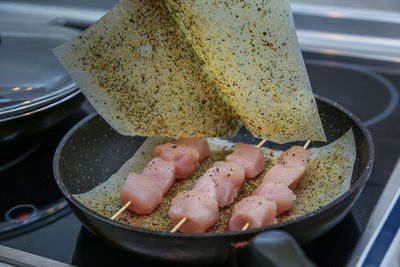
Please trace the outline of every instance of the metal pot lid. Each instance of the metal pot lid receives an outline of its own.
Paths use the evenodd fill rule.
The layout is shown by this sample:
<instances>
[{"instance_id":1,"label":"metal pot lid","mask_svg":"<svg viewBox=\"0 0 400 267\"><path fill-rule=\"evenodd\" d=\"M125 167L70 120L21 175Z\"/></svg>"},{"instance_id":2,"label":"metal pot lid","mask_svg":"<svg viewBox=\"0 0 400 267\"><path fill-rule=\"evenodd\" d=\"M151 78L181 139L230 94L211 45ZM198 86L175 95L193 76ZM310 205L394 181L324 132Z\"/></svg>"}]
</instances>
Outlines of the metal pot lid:
<instances>
[{"instance_id":1,"label":"metal pot lid","mask_svg":"<svg viewBox=\"0 0 400 267\"><path fill-rule=\"evenodd\" d=\"M2 22L0 25L0 120L5 118L14 117L34 110L49 104L78 90L76 85L51 51L54 48L75 36L79 31L64 27L44 24L23 23L6 23Z\"/></svg>"}]
</instances>

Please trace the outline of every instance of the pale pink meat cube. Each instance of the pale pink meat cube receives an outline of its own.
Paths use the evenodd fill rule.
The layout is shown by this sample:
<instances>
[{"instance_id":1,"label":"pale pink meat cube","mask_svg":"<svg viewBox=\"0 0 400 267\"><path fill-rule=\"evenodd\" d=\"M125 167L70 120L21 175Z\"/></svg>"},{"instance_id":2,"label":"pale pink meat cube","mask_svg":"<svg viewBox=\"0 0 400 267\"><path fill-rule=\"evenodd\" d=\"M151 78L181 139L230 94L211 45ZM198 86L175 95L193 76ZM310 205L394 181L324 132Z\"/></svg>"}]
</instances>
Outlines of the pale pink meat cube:
<instances>
[{"instance_id":1,"label":"pale pink meat cube","mask_svg":"<svg viewBox=\"0 0 400 267\"><path fill-rule=\"evenodd\" d=\"M169 190L176 178L175 171L175 167L173 163L162 159L157 157L147 163L145 167L142 172L142 175L149 176L152 181L157 184L163 193L164 194Z\"/></svg>"},{"instance_id":2,"label":"pale pink meat cube","mask_svg":"<svg viewBox=\"0 0 400 267\"><path fill-rule=\"evenodd\" d=\"M302 146L292 146L292 147L280 155L279 159L278 160L278 164L280 164L284 166L295 166L293 165L302 166L305 170L307 167L307 160L310 154L310 151L301 147Z\"/></svg>"},{"instance_id":3,"label":"pale pink meat cube","mask_svg":"<svg viewBox=\"0 0 400 267\"><path fill-rule=\"evenodd\" d=\"M200 178L198 178L193 188L193 191L205 193L216 200L218 204L218 207L223 207L232 203L236 196L233 183L232 183L230 178L226 175L230 174L222 168L212 167L206 171Z\"/></svg>"},{"instance_id":4,"label":"pale pink meat cube","mask_svg":"<svg viewBox=\"0 0 400 267\"><path fill-rule=\"evenodd\" d=\"M265 198L271 201L275 201L277 206L277 215L279 215L288 210L289 210L292 205L295 198L293 191L288 188L285 184L278 182L263 182L253 193L253 195L257 195Z\"/></svg>"},{"instance_id":5,"label":"pale pink meat cube","mask_svg":"<svg viewBox=\"0 0 400 267\"><path fill-rule=\"evenodd\" d=\"M243 166L242 165L235 162L228 162L218 161L213 164L213 167L216 167L223 172L226 173L226 177L229 178L234 188L234 193L237 195L244 181L245 177L245 170Z\"/></svg>"},{"instance_id":6,"label":"pale pink meat cube","mask_svg":"<svg viewBox=\"0 0 400 267\"><path fill-rule=\"evenodd\" d=\"M189 233L201 233L205 232L209 228L217 221L218 217L218 206L216 200L206 194L198 192L193 191L189 191L180 193L173 199L171 207L168 213L172 221L174 226L184 217L187 217L188 219L179 229L179 231Z\"/></svg>"},{"instance_id":7,"label":"pale pink meat cube","mask_svg":"<svg viewBox=\"0 0 400 267\"><path fill-rule=\"evenodd\" d=\"M206 194L216 200L218 204L217 193L217 188L216 186L217 182L215 178L208 178L203 175L197 179L194 186L192 190L198 192Z\"/></svg>"},{"instance_id":8,"label":"pale pink meat cube","mask_svg":"<svg viewBox=\"0 0 400 267\"><path fill-rule=\"evenodd\" d=\"M265 167L265 158L263 152L258 148L252 145L241 143L237 143L234 149L234 152L226 157L226 162L234 162L240 164L244 167L245 171L245 178L253 178L263 171Z\"/></svg>"},{"instance_id":9,"label":"pale pink meat cube","mask_svg":"<svg viewBox=\"0 0 400 267\"><path fill-rule=\"evenodd\" d=\"M120 197L122 204L126 204L129 200L132 202L128 208L130 210L138 214L148 214L152 212L162 201L162 192L158 185L152 181L152 179L148 176L138 174L134 173L130 173L127 178L120 192Z\"/></svg>"},{"instance_id":10,"label":"pale pink meat cube","mask_svg":"<svg viewBox=\"0 0 400 267\"><path fill-rule=\"evenodd\" d=\"M201 138L186 138L182 137L174 141L173 143L186 146L197 151L199 155L199 162L203 161L205 158L209 156L210 150L209 146L207 141Z\"/></svg>"},{"instance_id":11,"label":"pale pink meat cube","mask_svg":"<svg viewBox=\"0 0 400 267\"><path fill-rule=\"evenodd\" d=\"M218 202L218 206L221 207L231 204L236 197L244 180L244 168L239 164L232 162L229 163L225 162L217 162L209 169L199 178L197 180L194 186L193 190L199 192L205 193L214 198Z\"/></svg>"},{"instance_id":12,"label":"pale pink meat cube","mask_svg":"<svg viewBox=\"0 0 400 267\"><path fill-rule=\"evenodd\" d=\"M276 213L276 203L257 195L252 196L248 197L235 204L231 219L230 218L229 227L231 231L241 231L247 222L250 222L249 229L256 228L273 224L277 224Z\"/></svg>"},{"instance_id":13,"label":"pale pink meat cube","mask_svg":"<svg viewBox=\"0 0 400 267\"><path fill-rule=\"evenodd\" d=\"M176 178L186 178L194 172L198 166L199 155L197 151L186 146L171 143L167 143L162 145L156 146L153 151L153 155L156 157L160 157L164 160L169 161L173 163L175 167Z\"/></svg>"},{"instance_id":14,"label":"pale pink meat cube","mask_svg":"<svg viewBox=\"0 0 400 267\"><path fill-rule=\"evenodd\" d=\"M289 187L289 189L294 190L299 180L303 175L304 174L304 170L303 166L295 165L283 165L277 164L274 166L265 174L263 182L280 182Z\"/></svg>"}]
</instances>

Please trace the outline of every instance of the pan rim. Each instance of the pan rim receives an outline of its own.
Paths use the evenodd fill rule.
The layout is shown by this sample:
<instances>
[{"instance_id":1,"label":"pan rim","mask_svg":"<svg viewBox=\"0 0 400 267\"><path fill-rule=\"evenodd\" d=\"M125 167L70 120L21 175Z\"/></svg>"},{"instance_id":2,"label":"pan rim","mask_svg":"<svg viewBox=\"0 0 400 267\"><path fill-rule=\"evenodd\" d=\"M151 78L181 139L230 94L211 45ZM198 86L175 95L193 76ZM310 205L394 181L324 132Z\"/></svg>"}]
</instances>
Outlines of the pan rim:
<instances>
[{"instance_id":1,"label":"pan rim","mask_svg":"<svg viewBox=\"0 0 400 267\"><path fill-rule=\"evenodd\" d=\"M241 231L230 231L219 233L185 233L177 232L173 233L160 231L151 230L124 224L114 221L102 216L91 210L78 201L73 195L69 193L66 187L60 178L58 162L64 146L72 135L87 122L100 114L94 113L89 115L80 121L70 129L62 139L57 147L53 160L53 172L58 186L66 199L91 216L105 223L108 223L116 227L137 232L144 234L156 236L162 236L170 238L180 239L205 238L210 239L232 238L232 237L245 239L245 238L265 231L277 229L297 223L299 223L324 212L343 201L360 187L364 187L372 170L375 151L372 137L368 130L361 120L353 113L348 110L341 105L323 96L315 95L317 99L330 105L335 107L351 119L360 129L366 138L368 147L368 160L364 169L355 183L350 186L349 190L329 204L320 208L315 211L295 219L273 225Z\"/></svg>"}]
</instances>

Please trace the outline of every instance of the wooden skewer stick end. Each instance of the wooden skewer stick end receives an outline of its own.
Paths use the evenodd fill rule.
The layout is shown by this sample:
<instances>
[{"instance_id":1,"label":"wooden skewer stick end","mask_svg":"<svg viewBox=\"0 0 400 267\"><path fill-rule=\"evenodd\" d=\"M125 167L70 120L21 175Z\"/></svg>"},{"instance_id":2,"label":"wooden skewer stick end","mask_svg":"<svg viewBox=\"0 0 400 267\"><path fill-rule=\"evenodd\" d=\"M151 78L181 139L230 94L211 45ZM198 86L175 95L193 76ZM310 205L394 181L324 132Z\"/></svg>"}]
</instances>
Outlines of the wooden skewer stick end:
<instances>
[{"instance_id":1,"label":"wooden skewer stick end","mask_svg":"<svg viewBox=\"0 0 400 267\"><path fill-rule=\"evenodd\" d=\"M119 215L129 207L132 202L130 201L128 201L121 209L110 218L111 220L115 220Z\"/></svg>"},{"instance_id":2,"label":"wooden skewer stick end","mask_svg":"<svg viewBox=\"0 0 400 267\"><path fill-rule=\"evenodd\" d=\"M187 217L183 217L179 223L175 225L175 227L169 232L174 233L186 222L187 218L188 219Z\"/></svg>"},{"instance_id":3,"label":"wooden skewer stick end","mask_svg":"<svg viewBox=\"0 0 400 267\"><path fill-rule=\"evenodd\" d=\"M248 221L243 227L242 230L243 231L247 230L249 228L250 224Z\"/></svg>"},{"instance_id":4,"label":"wooden skewer stick end","mask_svg":"<svg viewBox=\"0 0 400 267\"><path fill-rule=\"evenodd\" d=\"M311 140L309 140L304 144L303 148L306 149L307 149L308 145L309 146L311 142Z\"/></svg>"},{"instance_id":5,"label":"wooden skewer stick end","mask_svg":"<svg viewBox=\"0 0 400 267\"><path fill-rule=\"evenodd\" d=\"M256 147L259 148L268 140L264 139L261 141L260 141L259 145L258 143Z\"/></svg>"}]
</instances>

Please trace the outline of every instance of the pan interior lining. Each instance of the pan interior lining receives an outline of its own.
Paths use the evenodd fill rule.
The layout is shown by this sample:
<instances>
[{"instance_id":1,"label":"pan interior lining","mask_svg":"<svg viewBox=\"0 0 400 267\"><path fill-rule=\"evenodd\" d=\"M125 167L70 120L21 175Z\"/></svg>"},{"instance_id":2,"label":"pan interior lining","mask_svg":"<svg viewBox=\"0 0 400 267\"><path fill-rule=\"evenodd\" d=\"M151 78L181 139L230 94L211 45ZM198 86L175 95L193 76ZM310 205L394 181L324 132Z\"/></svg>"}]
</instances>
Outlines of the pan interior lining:
<instances>
[{"instance_id":1,"label":"pan interior lining","mask_svg":"<svg viewBox=\"0 0 400 267\"><path fill-rule=\"evenodd\" d=\"M339 139L325 146L317 148L311 148L311 153L306 171L295 190L296 198L291 209L278 217L278 222L284 222L298 218L314 211L330 203L339 197L349 189L352 177L354 163L356 158L356 147L353 132L351 129ZM130 160L124 163L117 173L108 178L104 183L97 186L86 193L72 195L86 207L104 217L109 218L120 209L121 205L119 197L119 192L129 172L135 172L140 173L146 164L152 157L152 150L157 145L169 142L174 139L162 137L148 137ZM163 201L150 215L138 215L129 211L123 212L117 221L121 223L156 231L169 231L173 225L167 214L172 201L176 194L184 190L191 190L196 179L216 161L223 160L232 150L235 143L217 138L207 138L211 151L209 158L201 163L195 173L186 179L178 179L171 188L164 196ZM219 219L215 225L210 228L208 232L212 233L229 231L228 224L235 203L250 195L257 186L261 183L266 171L274 165L282 151L273 150L263 147L262 149L266 158L266 170L254 179L246 179L237 198L233 204L220 209Z\"/></svg>"}]
</instances>

